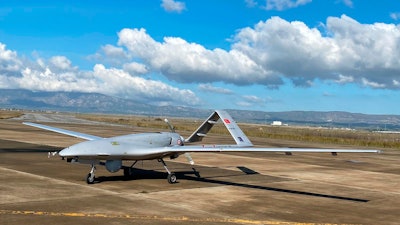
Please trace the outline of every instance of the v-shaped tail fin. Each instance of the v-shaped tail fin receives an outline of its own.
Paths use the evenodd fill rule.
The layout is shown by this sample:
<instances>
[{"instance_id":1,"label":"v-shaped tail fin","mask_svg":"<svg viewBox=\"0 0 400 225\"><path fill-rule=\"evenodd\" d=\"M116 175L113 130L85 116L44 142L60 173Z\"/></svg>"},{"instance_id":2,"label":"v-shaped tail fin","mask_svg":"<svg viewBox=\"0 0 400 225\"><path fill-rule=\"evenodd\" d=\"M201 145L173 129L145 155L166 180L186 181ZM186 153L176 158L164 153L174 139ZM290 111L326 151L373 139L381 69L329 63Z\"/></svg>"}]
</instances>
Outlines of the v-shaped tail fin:
<instances>
[{"instance_id":1,"label":"v-shaped tail fin","mask_svg":"<svg viewBox=\"0 0 400 225\"><path fill-rule=\"evenodd\" d=\"M196 142L200 141L206 136L209 131L218 121L220 119L226 127L235 141L238 146L243 147L250 147L254 145L251 142L248 138L233 119L226 111L220 110L215 110L199 127L190 137L185 140L185 142Z\"/></svg>"}]
</instances>

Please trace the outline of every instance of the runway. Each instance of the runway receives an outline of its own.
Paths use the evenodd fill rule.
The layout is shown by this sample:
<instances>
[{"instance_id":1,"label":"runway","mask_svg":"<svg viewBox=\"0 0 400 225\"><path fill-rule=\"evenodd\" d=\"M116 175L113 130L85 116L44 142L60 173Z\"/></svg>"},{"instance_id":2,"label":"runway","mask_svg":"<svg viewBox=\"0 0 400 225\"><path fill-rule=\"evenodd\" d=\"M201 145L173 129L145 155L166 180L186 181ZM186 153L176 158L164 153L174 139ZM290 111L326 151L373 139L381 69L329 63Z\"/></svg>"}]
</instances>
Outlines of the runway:
<instances>
[{"instance_id":1,"label":"runway","mask_svg":"<svg viewBox=\"0 0 400 225\"><path fill-rule=\"evenodd\" d=\"M185 157L166 161L170 169L177 174L178 183L172 185L167 182L164 168L156 161L146 161L137 164L134 179L126 179L121 172L110 174L103 167L98 167L96 184L86 185L85 178L90 169L88 165L72 165L56 157L48 159L47 152L57 150L81 140L25 126L19 120L0 120L0 224L120 224L310 224L398 224L400 205L400 152L396 150L386 150L384 154L340 154L335 157L328 154L297 154L290 156L274 153L265 153L209 154L205 153L191 154L196 164L192 166L187 162ZM140 132L138 128L103 124L53 123L51 125L101 136L109 136ZM208 136L207 143L229 141L229 137L214 137ZM255 139L254 144L269 146L268 140Z\"/></svg>"}]
</instances>

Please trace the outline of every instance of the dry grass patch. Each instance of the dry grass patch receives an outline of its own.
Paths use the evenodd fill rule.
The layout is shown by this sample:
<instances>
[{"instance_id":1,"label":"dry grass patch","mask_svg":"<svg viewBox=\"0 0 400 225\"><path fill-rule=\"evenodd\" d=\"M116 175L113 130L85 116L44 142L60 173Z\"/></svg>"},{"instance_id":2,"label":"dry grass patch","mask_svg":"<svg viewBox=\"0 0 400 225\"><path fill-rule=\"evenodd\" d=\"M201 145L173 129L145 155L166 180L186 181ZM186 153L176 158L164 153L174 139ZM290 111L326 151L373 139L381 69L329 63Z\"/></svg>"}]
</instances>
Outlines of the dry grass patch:
<instances>
[{"instance_id":1,"label":"dry grass patch","mask_svg":"<svg viewBox=\"0 0 400 225\"><path fill-rule=\"evenodd\" d=\"M350 130L334 129L310 127L291 127L261 126L253 125L249 126L243 127L244 132L250 136L284 140L299 141L309 143L334 144L337 145L346 145L377 148L400 149L400 134L379 133L375 132L360 130Z\"/></svg>"},{"instance_id":2,"label":"dry grass patch","mask_svg":"<svg viewBox=\"0 0 400 225\"><path fill-rule=\"evenodd\" d=\"M394 149L400 149L400 134L391 134L377 133L368 131L356 130L347 130L307 127L296 127L274 126L258 124L238 124L248 137L257 137L293 141L297 141L307 143L314 143L352 146L373 148ZM157 117L114 115L78 115L77 117L90 120L141 127L158 129L159 130L168 130L169 128L165 123L163 118ZM178 132L192 132L204 121L201 119L193 119L171 118L170 121ZM210 133L215 134L228 135L229 133L222 123L218 123L211 129Z\"/></svg>"},{"instance_id":3,"label":"dry grass patch","mask_svg":"<svg viewBox=\"0 0 400 225\"><path fill-rule=\"evenodd\" d=\"M0 119L7 119L19 117L23 115L24 113L17 111L12 111L0 110Z\"/></svg>"}]
</instances>

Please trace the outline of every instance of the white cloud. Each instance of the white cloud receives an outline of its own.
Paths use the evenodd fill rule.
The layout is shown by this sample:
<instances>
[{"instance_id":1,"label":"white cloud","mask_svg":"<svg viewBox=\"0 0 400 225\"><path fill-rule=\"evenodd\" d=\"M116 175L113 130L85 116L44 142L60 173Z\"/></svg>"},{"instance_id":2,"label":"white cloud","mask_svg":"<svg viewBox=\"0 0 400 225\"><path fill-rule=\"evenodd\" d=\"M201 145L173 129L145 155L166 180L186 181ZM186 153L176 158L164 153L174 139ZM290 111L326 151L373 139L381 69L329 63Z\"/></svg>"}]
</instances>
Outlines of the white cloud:
<instances>
[{"instance_id":1,"label":"white cloud","mask_svg":"<svg viewBox=\"0 0 400 225\"><path fill-rule=\"evenodd\" d=\"M354 78L351 76L345 76L340 74L337 76L339 76L337 80L334 81L341 84L350 83L354 81Z\"/></svg>"},{"instance_id":2,"label":"white cloud","mask_svg":"<svg viewBox=\"0 0 400 225\"><path fill-rule=\"evenodd\" d=\"M373 24L361 24L349 17L343 15L341 18L331 17L327 19L326 28L330 36L323 36L318 29L309 27L302 22L289 22L278 17L274 17L264 22L260 22L253 28L244 28L237 34L232 48L243 53L253 60L265 70L282 75L296 82L301 81L309 82L315 79L328 80L337 80L344 82L343 77L353 77L353 81L349 78L346 82L356 82L363 85L371 84L371 88L377 86L372 83L364 83L362 77L372 82L380 83L379 87L394 88L391 81L396 78L400 71L400 50L400 27L392 24L377 23Z\"/></svg>"},{"instance_id":3,"label":"white cloud","mask_svg":"<svg viewBox=\"0 0 400 225\"><path fill-rule=\"evenodd\" d=\"M245 95L240 97L243 99L235 103L237 106L244 107L248 108L253 107L265 106L266 103L268 99L268 101L273 101L269 98L267 99L261 98L257 96L253 95Z\"/></svg>"},{"instance_id":4,"label":"white cloud","mask_svg":"<svg viewBox=\"0 0 400 225\"><path fill-rule=\"evenodd\" d=\"M145 74L149 72L146 66L143 64L135 62L131 62L123 65L123 67L124 71L125 71L132 75L136 75Z\"/></svg>"},{"instance_id":5,"label":"white cloud","mask_svg":"<svg viewBox=\"0 0 400 225\"><path fill-rule=\"evenodd\" d=\"M6 45L2 43L0 43L0 60L5 61L9 61L14 60L17 56L16 52L9 50L6 49Z\"/></svg>"},{"instance_id":6,"label":"white cloud","mask_svg":"<svg viewBox=\"0 0 400 225\"><path fill-rule=\"evenodd\" d=\"M352 0L342 0L343 3L347 6L351 8L354 6L352 5L354 5Z\"/></svg>"},{"instance_id":7,"label":"white cloud","mask_svg":"<svg viewBox=\"0 0 400 225\"><path fill-rule=\"evenodd\" d=\"M243 101L239 101L239 102L234 103L238 106L243 107L251 107L254 105L251 103Z\"/></svg>"},{"instance_id":8,"label":"white cloud","mask_svg":"<svg viewBox=\"0 0 400 225\"><path fill-rule=\"evenodd\" d=\"M255 0L245 0L246 6L250 8L256 7L258 4Z\"/></svg>"},{"instance_id":9,"label":"white cloud","mask_svg":"<svg viewBox=\"0 0 400 225\"><path fill-rule=\"evenodd\" d=\"M400 12L392 12L391 14L390 12L390 17L394 20L399 20L400 18Z\"/></svg>"},{"instance_id":10,"label":"white cloud","mask_svg":"<svg viewBox=\"0 0 400 225\"><path fill-rule=\"evenodd\" d=\"M265 8L268 10L280 10L278 11L285 10L291 8L295 8L300 6L303 5L310 3L312 0L267 0Z\"/></svg>"},{"instance_id":11,"label":"white cloud","mask_svg":"<svg viewBox=\"0 0 400 225\"><path fill-rule=\"evenodd\" d=\"M196 105L200 103L200 99L191 91L186 89L181 89L171 86L160 81L148 80L141 77L133 76L125 70L138 74L148 72L144 65L134 62L124 65L125 69L107 68L101 64L96 64L91 71L83 71L73 66L70 60L64 56L55 56L48 59L39 58L34 61L26 60L20 60L15 52L6 49L4 45L0 44L0 65L7 65L9 66L0 68L0 88L4 88L8 89L13 88L17 89L19 88L38 91L57 91L90 92L106 94L118 97L127 98L142 102L153 104Z\"/></svg>"},{"instance_id":12,"label":"white cloud","mask_svg":"<svg viewBox=\"0 0 400 225\"><path fill-rule=\"evenodd\" d=\"M6 45L0 42L0 74L6 74L11 75L17 72L21 69L22 63L22 62L18 57L16 52L6 49Z\"/></svg>"},{"instance_id":13,"label":"white cloud","mask_svg":"<svg viewBox=\"0 0 400 225\"><path fill-rule=\"evenodd\" d=\"M242 96L245 101L251 103L264 103L266 102L265 99L263 99L257 96L253 95L244 95L246 96Z\"/></svg>"},{"instance_id":14,"label":"white cloud","mask_svg":"<svg viewBox=\"0 0 400 225\"><path fill-rule=\"evenodd\" d=\"M215 49L207 49L198 43L189 43L180 37L164 37L162 42L155 41L144 29L124 29L120 31L118 44L127 50L127 54L143 63L149 71L158 71L170 79L178 82L187 83L197 82L201 83L224 82L238 85L261 84L271 87L277 87L283 84L283 78L291 80L297 86L312 86L315 79L326 80L341 83L356 83L373 87L388 88L400 88L391 82L399 77L400 69L400 27L393 24L376 23L372 24L362 24L347 16L337 17L328 17L323 33L316 28L312 28L299 21L290 22L278 17L273 17L265 21L261 21L252 28L248 27L239 30L232 40L231 50ZM364 82L363 77L371 82ZM382 84L377 86L373 83Z\"/></svg>"},{"instance_id":15,"label":"white cloud","mask_svg":"<svg viewBox=\"0 0 400 225\"><path fill-rule=\"evenodd\" d=\"M128 58L127 54L124 52L123 48L113 46L113 45L108 44L106 45L101 47L102 50L107 57L118 58Z\"/></svg>"},{"instance_id":16,"label":"white cloud","mask_svg":"<svg viewBox=\"0 0 400 225\"><path fill-rule=\"evenodd\" d=\"M162 0L161 7L168 12L177 12L179 13L186 9L186 6L184 2L177 1L171 0Z\"/></svg>"},{"instance_id":17,"label":"white cloud","mask_svg":"<svg viewBox=\"0 0 400 225\"><path fill-rule=\"evenodd\" d=\"M114 66L120 66L130 61L131 57L123 48L114 46L110 44L106 44L108 45L101 46L100 50L98 51L94 54L88 56L87 58L98 63L101 62L113 65Z\"/></svg>"},{"instance_id":18,"label":"white cloud","mask_svg":"<svg viewBox=\"0 0 400 225\"><path fill-rule=\"evenodd\" d=\"M254 61L240 51L235 50L227 51L220 49L209 50L198 44L194 43L189 43L180 38L172 37L165 37L162 43L156 41L147 34L145 29L123 29L119 34L119 39L118 44L127 48L130 54L141 59L151 68L159 71L170 79L180 82L201 82L206 83L220 81L234 83L240 85L250 84L254 82L262 82L269 86L269 82L274 84L281 83L280 79L270 74L261 67Z\"/></svg>"},{"instance_id":19,"label":"white cloud","mask_svg":"<svg viewBox=\"0 0 400 225\"><path fill-rule=\"evenodd\" d=\"M325 51L336 51L336 46L327 38L323 38L318 30L314 28L310 29L304 23L296 21L294 22L289 22L278 17L274 17L264 22L260 22L253 28L243 28L236 36L233 48L245 54L256 61L258 65L262 66L264 69L276 74L282 74L295 79L301 78L304 80L309 80L319 75L321 71L326 69L332 61L336 60L336 55L326 55Z\"/></svg>"},{"instance_id":20,"label":"white cloud","mask_svg":"<svg viewBox=\"0 0 400 225\"><path fill-rule=\"evenodd\" d=\"M229 95L234 93L233 91L225 88L217 87L214 86L210 84L201 84L198 86L201 91L206 92L211 92L221 94L225 94Z\"/></svg>"},{"instance_id":21,"label":"white cloud","mask_svg":"<svg viewBox=\"0 0 400 225\"><path fill-rule=\"evenodd\" d=\"M72 64L70 60L67 57L63 56L54 56L50 58L49 62L56 68L63 70L67 70L72 68L71 66Z\"/></svg>"},{"instance_id":22,"label":"white cloud","mask_svg":"<svg viewBox=\"0 0 400 225\"><path fill-rule=\"evenodd\" d=\"M99 86L106 94L133 99L141 99L141 101L146 100L150 103L167 103L191 105L197 105L200 101L192 91L186 89L182 90L179 89L158 81L148 80L141 77L133 77L124 71L119 69L113 68L108 69L99 64L94 66L93 73L94 77L100 80Z\"/></svg>"},{"instance_id":23,"label":"white cloud","mask_svg":"<svg viewBox=\"0 0 400 225\"><path fill-rule=\"evenodd\" d=\"M362 81L363 85L374 88L385 88L386 85L381 83L370 81L368 79L364 78L362 78Z\"/></svg>"},{"instance_id":24,"label":"white cloud","mask_svg":"<svg viewBox=\"0 0 400 225\"><path fill-rule=\"evenodd\" d=\"M342 83L340 84L353 83L374 88L400 89L400 60L400 25L382 23L362 24L347 16L329 17L322 32L299 21L292 22L276 17L258 23L253 27L247 27L240 30L234 35L230 49L208 49L198 43L190 43L180 37L166 37L161 41L156 41L143 29L124 29L119 32L118 46L104 45L93 58L105 62L113 62L112 66L99 62L92 70L84 71L73 65L69 59L63 56L55 56L48 59L37 57L35 61L19 57L17 52L8 49L0 42L0 88L24 88L32 90L96 92L151 102L191 105L201 102L192 91L177 88L159 81L148 80L137 75L152 73L160 73L169 79L183 83L200 83L199 90L217 93L230 94L231 90L213 86L213 81L240 85L261 84L271 87L276 87L283 84L283 80L290 80L297 86L311 86L315 80ZM241 99L243 103L253 103L260 99L249 96Z\"/></svg>"}]
</instances>

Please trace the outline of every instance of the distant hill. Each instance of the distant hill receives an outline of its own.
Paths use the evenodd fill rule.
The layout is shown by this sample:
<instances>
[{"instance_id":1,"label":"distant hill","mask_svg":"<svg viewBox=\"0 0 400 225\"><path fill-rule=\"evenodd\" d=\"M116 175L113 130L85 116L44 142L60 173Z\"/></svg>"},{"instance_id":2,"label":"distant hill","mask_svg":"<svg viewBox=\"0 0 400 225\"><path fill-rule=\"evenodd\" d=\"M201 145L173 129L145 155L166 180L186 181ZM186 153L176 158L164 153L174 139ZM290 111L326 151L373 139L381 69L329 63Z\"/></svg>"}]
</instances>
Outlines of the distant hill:
<instances>
[{"instance_id":1,"label":"distant hill","mask_svg":"<svg viewBox=\"0 0 400 225\"><path fill-rule=\"evenodd\" d=\"M326 127L335 127L357 129L382 130L400 130L400 115L372 115L357 113L353 113L338 111L325 112L307 111L270 112L250 111L243 111L229 110L230 114L235 118L239 118L244 121L259 123L270 123L273 121L281 121L286 124L293 125L321 126Z\"/></svg>"},{"instance_id":2,"label":"distant hill","mask_svg":"<svg viewBox=\"0 0 400 225\"><path fill-rule=\"evenodd\" d=\"M200 110L186 107L168 106L156 106L137 102L132 100L119 98L96 93L59 92L40 92L25 90L4 90L0 89L0 108L11 108L37 110L66 111L80 113L102 113L125 114L150 115L180 116L185 117L206 117L212 110Z\"/></svg>"},{"instance_id":3,"label":"distant hill","mask_svg":"<svg viewBox=\"0 0 400 225\"><path fill-rule=\"evenodd\" d=\"M10 108L38 110L64 111L82 113L101 113L128 114L158 116L183 117L192 118L203 118L208 117L212 110L173 106L156 106L137 102L132 100L113 97L101 94L91 93L61 92L36 92L25 90L4 90L0 89L0 108ZM333 127L358 128L376 130L400 130L400 115L371 115L336 111L332 112L297 111L281 112L267 112L244 110L227 110L239 122L244 122L269 124L273 121L281 121L286 124L293 125L303 125Z\"/></svg>"}]
</instances>

